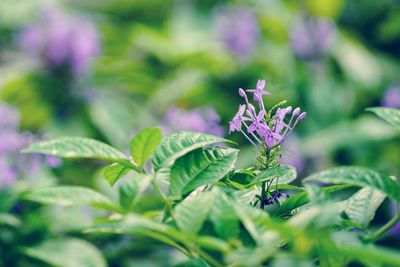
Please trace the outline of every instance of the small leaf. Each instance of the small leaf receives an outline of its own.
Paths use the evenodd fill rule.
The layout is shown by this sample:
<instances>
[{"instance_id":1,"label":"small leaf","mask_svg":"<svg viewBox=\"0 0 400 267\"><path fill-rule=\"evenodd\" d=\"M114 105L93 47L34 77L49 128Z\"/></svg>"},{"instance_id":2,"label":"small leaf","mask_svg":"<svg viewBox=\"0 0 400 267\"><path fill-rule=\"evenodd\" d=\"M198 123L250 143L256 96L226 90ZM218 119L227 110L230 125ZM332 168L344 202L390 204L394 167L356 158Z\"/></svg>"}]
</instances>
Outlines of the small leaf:
<instances>
[{"instance_id":1,"label":"small leaf","mask_svg":"<svg viewBox=\"0 0 400 267\"><path fill-rule=\"evenodd\" d=\"M346 201L345 212L351 220L363 226L363 227L367 227L370 221L374 218L376 210L377 210L384 200L386 196L385 194L378 190L375 190L371 188L366 187L361 189L357 192L350 198Z\"/></svg>"},{"instance_id":2,"label":"small leaf","mask_svg":"<svg viewBox=\"0 0 400 267\"><path fill-rule=\"evenodd\" d=\"M213 144L224 142L229 142L229 140L219 137L203 133L194 132L186 131L180 131L182 132L175 133L170 136L164 137L159 145L156 150L153 156L152 161L153 168L157 171L162 168L170 166L175 160L189 152L201 147Z\"/></svg>"},{"instance_id":3,"label":"small leaf","mask_svg":"<svg viewBox=\"0 0 400 267\"><path fill-rule=\"evenodd\" d=\"M140 166L143 166L146 162L153 154L156 148L160 142L162 138L162 133L160 128L148 128L141 131L132 138L130 145L130 149L133 160Z\"/></svg>"},{"instance_id":4,"label":"small leaf","mask_svg":"<svg viewBox=\"0 0 400 267\"><path fill-rule=\"evenodd\" d=\"M175 213L176 223L180 229L186 232L191 234L195 234L200 230L208 215L214 198L214 192L206 192L198 195L188 197L178 204L175 208Z\"/></svg>"},{"instance_id":5,"label":"small leaf","mask_svg":"<svg viewBox=\"0 0 400 267\"><path fill-rule=\"evenodd\" d=\"M58 239L48 240L37 246L24 249L24 253L33 258L38 259L52 266L69 267L74 267L78 266L83 267L106 267L107 265L105 260L100 252L96 247L84 240L72 238L66 238L62 239Z\"/></svg>"},{"instance_id":6,"label":"small leaf","mask_svg":"<svg viewBox=\"0 0 400 267\"><path fill-rule=\"evenodd\" d=\"M124 181L124 182L119 189L120 195L120 203L122 207L128 211L130 210L135 203L139 197L140 194L142 193L149 187L152 177L148 175L137 175L133 177L129 177L130 179Z\"/></svg>"},{"instance_id":7,"label":"small leaf","mask_svg":"<svg viewBox=\"0 0 400 267\"><path fill-rule=\"evenodd\" d=\"M276 167L268 169L259 173L256 177L252 184L258 184L264 181L268 181L272 180L276 178L279 178L277 183L280 184L287 184L291 182L296 179L297 174L295 168L291 166L278 166L280 167Z\"/></svg>"},{"instance_id":8,"label":"small leaf","mask_svg":"<svg viewBox=\"0 0 400 267\"><path fill-rule=\"evenodd\" d=\"M392 176L388 177L380 174L370 169L362 167L351 167L339 167L317 173L310 176L303 180L305 182L315 181L327 183L345 183L359 186L364 187L369 187L380 190L385 193L390 197L397 201L400 201L400 185L396 178Z\"/></svg>"},{"instance_id":9,"label":"small leaf","mask_svg":"<svg viewBox=\"0 0 400 267\"><path fill-rule=\"evenodd\" d=\"M103 176L110 184L110 185L114 185L119 179L127 174L131 169L130 169L119 163L114 163L112 164L107 166L103 168L101 172Z\"/></svg>"},{"instance_id":10,"label":"small leaf","mask_svg":"<svg viewBox=\"0 0 400 267\"><path fill-rule=\"evenodd\" d=\"M378 116L383 119L390 124L400 129L400 111L399 109L389 108L377 107L373 107L375 108L368 108L367 111L370 111L374 113Z\"/></svg>"},{"instance_id":11,"label":"small leaf","mask_svg":"<svg viewBox=\"0 0 400 267\"><path fill-rule=\"evenodd\" d=\"M279 215L286 215L291 213L291 211L295 209L308 203L309 201L308 191L303 191L301 192L300 192L290 196L282 205L278 211ZM329 186L321 188L322 193L333 193L337 191L351 187L351 185L337 185Z\"/></svg>"},{"instance_id":12,"label":"small leaf","mask_svg":"<svg viewBox=\"0 0 400 267\"><path fill-rule=\"evenodd\" d=\"M129 161L127 157L121 152L106 144L93 139L78 137L63 137L56 139L42 142L34 144L23 150L23 153L39 153L51 155L66 158L86 158L99 159L114 162L119 162L124 165L128 167L132 167L132 165Z\"/></svg>"},{"instance_id":13,"label":"small leaf","mask_svg":"<svg viewBox=\"0 0 400 267\"><path fill-rule=\"evenodd\" d=\"M199 149L185 155L178 159L171 168L170 181L170 194L176 196L182 195L188 193L202 185L214 183L221 179L233 168L239 150L227 148L219 148L215 147L213 148Z\"/></svg>"},{"instance_id":14,"label":"small leaf","mask_svg":"<svg viewBox=\"0 0 400 267\"><path fill-rule=\"evenodd\" d=\"M55 187L38 188L33 189L23 194L21 198L32 201L47 204L55 204L67 206L74 205L82 205L105 206L113 206L112 202L108 198L101 194L88 188L77 186L59 186Z\"/></svg>"}]
</instances>

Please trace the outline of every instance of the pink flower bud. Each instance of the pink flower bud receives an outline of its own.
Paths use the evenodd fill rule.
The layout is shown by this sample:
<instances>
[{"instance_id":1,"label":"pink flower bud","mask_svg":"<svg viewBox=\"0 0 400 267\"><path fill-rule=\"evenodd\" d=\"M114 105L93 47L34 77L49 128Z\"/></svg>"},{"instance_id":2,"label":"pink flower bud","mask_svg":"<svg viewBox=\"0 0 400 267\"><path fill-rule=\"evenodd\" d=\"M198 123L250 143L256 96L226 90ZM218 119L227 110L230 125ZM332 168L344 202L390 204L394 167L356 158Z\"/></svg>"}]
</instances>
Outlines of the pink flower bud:
<instances>
[{"instance_id":1,"label":"pink flower bud","mask_svg":"<svg viewBox=\"0 0 400 267\"><path fill-rule=\"evenodd\" d=\"M301 120L305 118L307 114L308 113L304 112L300 114L298 118Z\"/></svg>"},{"instance_id":2,"label":"pink flower bud","mask_svg":"<svg viewBox=\"0 0 400 267\"><path fill-rule=\"evenodd\" d=\"M299 115L301 110L300 109L298 106L297 108L295 108L292 114L294 116L295 116Z\"/></svg>"},{"instance_id":3,"label":"pink flower bud","mask_svg":"<svg viewBox=\"0 0 400 267\"><path fill-rule=\"evenodd\" d=\"M241 88L239 88L239 95L242 97L246 97L246 95L245 91Z\"/></svg>"}]
</instances>

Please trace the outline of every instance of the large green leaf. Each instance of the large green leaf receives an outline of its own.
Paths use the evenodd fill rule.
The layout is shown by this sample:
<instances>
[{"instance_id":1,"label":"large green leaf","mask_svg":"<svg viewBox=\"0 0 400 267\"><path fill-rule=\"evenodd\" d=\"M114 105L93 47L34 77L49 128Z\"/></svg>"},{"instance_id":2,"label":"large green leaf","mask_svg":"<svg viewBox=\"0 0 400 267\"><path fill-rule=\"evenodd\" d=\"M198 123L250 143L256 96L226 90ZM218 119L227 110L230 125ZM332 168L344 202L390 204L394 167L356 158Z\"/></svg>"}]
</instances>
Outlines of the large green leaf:
<instances>
[{"instance_id":1,"label":"large green leaf","mask_svg":"<svg viewBox=\"0 0 400 267\"><path fill-rule=\"evenodd\" d=\"M69 267L74 267L78 266L83 267L103 267L107 266L106 262L99 250L94 246L86 241L80 239L70 238L66 238L62 239L58 239L48 240L35 247L27 248L23 249L24 253L33 258L43 261L52 266Z\"/></svg>"},{"instance_id":2,"label":"large green leaf","mask_svg":"<svg viewBox=\"0 0 400 267\"><path fill-rule=\"evenodd\" d=\"M346 201L345 210L344 210L350 219L363 226L363 227L367 227L370 221L374 218L376 210L377 210L384 200L386 196L382 191L377 190L370 188L366 187L361 189L357 192L350 198Z\"/></svg>"},{"instance_id":3,"label":"large green leaf","mask_svg":"<svg viewBox=\"0 0 400 267\"><path fill-rule=\"evenodd\" d=\"M372 112L376 114L378 116L386 121L390 124L400 129L400 111L399 109L389 108L377 107L373 107L375 108L368 108L367 110Z\"/></svg>"},{"instance_id":4,"label":"large green leaf","mask_svg":"<svg viewBox=\"0 0 400 267\"><path fill-rule=\"evenodd\" d=\"M123 165L119 163L114 163L112 164L107 166L103 168L101 172L104 177L110 184L110 185L114 185L119 179L127 174L131 169L126 167Z\"/></svg>"},{"instance_id":5,"label":"large green leaf","mask_svg":"<svg viewBox=\"0 0 400 267\"><path fill-rule=\"evenodd\" d=\"M189 152L201 147L217 143L228 142L226 139L219 137L203 133L186 131L182 131L173 134L169 136L163 138L160 144L157 148L153 156L152 161L153 168L157 171L162 168L170 166L175 160Z\"/></svg>"},{"instance_id":6,"label":"large green leaf","mask_svg":"<svg viewBox=\"0 0 400 267\"><path fill-rule=\"evenodd\" d=\"M91 205L99 207L114 209L113 204L108 198L101 194L91 189L78 186L56 186L58 187L53 187L37 188L30 190L22 195L22 198L28 200L48 204L55 204L67 206L74 205Z\"/></svg>"},{"instance_id":7,"label":"large green leaf","mask_svg":"<svg viewBox=\"0 0 400 267\"><path fill-rule=\"evenodd\" d=\"M198 149L179 158L174 164L171 169L170 180L170 186L169 190L171 195L176 196L188 193L202 185L214 183L221 179L233 168L237 156L238 150L234 149L213 147L213 148Z\"/></svg>"},{"instance_id":8,"label":"large green leaf","mask_svg":"<svg viewBox=\"0 0 400 267\"><path fill-rule=\"evenodd\" d=\"M99 159L114 162L119 162L129 167L133 166L132 165L126 156L121 152L106 144L93 139L78 137L62 137L53 140L47 141L42 142L34 144L23 150L24 153L41 153L60 157L69 158L86 158Z\"/></svg>"},{"instance_id":9,"label":"large green leaf","mask_svg":"<svg viewBox=\"0 0 400 267\"><path fill-rule=\"evenodd\" d=\"M378 173L370 169L362 167L339 167L317 173L310 176L305 179L304 182L316 181L320 182L329 183L344 183L351 184L363 187L368 187L376 189L381 191L385 193L390 197L400 202L400 185L398 181L395 177L391 176L385 176Z\"/></svg>"},{"instance_id":10,"label":"large green leaf","mask_svg":"<svg viewBox=\"0 0 400 267\"><path fill-rule=\"evenodd\" d=\"M239 225L239 219L235 211L235 204L232 199L229 198L226 194L219 190L216 190L215 194L215 198L212 204L210 218L214 226L215 230L219 236L225 239L236 238L239 234L240 230Z\"/></svg>"},{"instance_id":11,"label":"large green leaf","mask_svg":"<svg viewBox=\"0 0 400 267\"><path fill-rule=\"evenodd\" d=\"M190 196L185 199L176 206L174 210L174 214L176 221L177 226L183 231L192 234L196 234L200 230L208 215L215 195L214 192L205 192L194 196Z\"/></svg>"},{"instance_id":12,"label":"large green leaf","mask_svg":"<svg viewBox=\"0 0 400 267\"><path fill-rule=\"evenodd\" d=\"M294 167L290 166L280 166L278 167L274 167L263 171L258 174L252 184L256 184L260 183L264 181L268 181L272 180L276 178L279 178L277 183L280 184L287 184L296 179L296 174L297 176L296 170Z\"/></svg>"},{"instance_id":13,"label":"large green leaf","mask_svg":"<svg viewBox=\"0 0 400 267\"><path fill-rule=\"evenodd\" d=\"M398 251L371 245L364 245L360 246L339 246L334 248L330 248L331 253L335 254L336 258L339 255L348 257L348 258L357 260L369 266L391 266L396 267L400 266L400 254Z\"/></svg>"},{"instance_id":14,"label":"large green leaf","mask_svg":"<svg viewBox=\"0 0 400 267\"><path fill-rule=\"evenodd\" d=\"M148 128L141 131L132 138L130 145L130 149L133 160L140 166L143 166L150 157L151 157L162 138L162 133L160 128Z\"/></svg>"},{"instance_id":15,"label":"large green leaf","mask_svg":"<svg viewBox=\"0 0 400 267\"><path fill-rule=\"evenodd\" d=\"M166 224L161 223L139 215L129 214L130 215L124 216L122 220L111 221L107 223L98 224L89 229L84 232L89 233L100 233L123 234L135 234L149 237L167 244L172 246L184 252L186 250L180 245L188 242L187 235Z\"/></svg>"},{"instance_id":16,"label":"large green leaf","mask_svg":"<svg viewBox=\"0 0 400 267\"><path fill-rule=\"evenodd\" d=\"M260 236L267 230L271 224L270 216L264 211L260 209L247 205L237 205L235 208L236 212L244 226L255 241L259 240Z\"/></svg>"}]
</instances>

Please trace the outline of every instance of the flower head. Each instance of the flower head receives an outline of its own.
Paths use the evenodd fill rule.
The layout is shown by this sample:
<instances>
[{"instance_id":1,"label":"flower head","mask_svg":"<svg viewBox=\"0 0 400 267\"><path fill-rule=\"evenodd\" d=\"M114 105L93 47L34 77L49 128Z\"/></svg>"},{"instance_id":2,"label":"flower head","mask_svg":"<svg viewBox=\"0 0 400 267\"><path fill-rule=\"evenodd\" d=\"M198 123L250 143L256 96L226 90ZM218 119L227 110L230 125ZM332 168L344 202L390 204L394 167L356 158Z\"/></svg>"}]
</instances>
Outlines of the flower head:
<instances>
[{"instance_id":1,"label":"flower head","mask_svg":"<svg viewBox=\"0 0 400 267\"><path fill-rule=\"evenodd\" d=\"M230 52L241 57L245 57L251 54L257 43L259 36L259 26L256 18L251 9L245 6L232 6L219 7L216 11L214 20L215 22L216 35Z\"/></svg>"},{"instance_id":2,"label":"flower head","mask_svg":"<svg viewBox=\"0 0 400 267\"><path fill-rule=\"evenodd\" d=\"M85 71L88 67L92 59L99 51L99 42L96 30L92 23L85 19L67 14L55 6L47 6L42 10L40 18L36 23L25 28L19 37L19 43L25 52L39 58L48 68L53 69L60 67L66 66L75 74L79 74Z\"/></svg>"},{"instance_id":3,"label":"flower head","mask_svg":"<svg viewBox=\"0 0 400 267\"><path fill-rule=\"evenodd\" d=\"M264 145L268 148L278 146L284 141L300 120L303 120L306 116L305 112L301 113L300 107L293 110L291 106L284 108L278 108L275 113L270 119L269 114L271 111L267 113L264 106L262 95L269 94L271 93L263 90L265 86L265 80L258 80L256 88L247 90L249 92L254 94L254 101L259 104L259 111L248 101L246 93L243 89L239 89L239 95L245 99L247 105L240 105L238 111L231 121L230 124L230 132L237 131L241 131L248 140L253 144L258 143L258 147ZM246 131L242 131L242 125L245 125ZM248 120L252 121L250 125L245 124ZM244 112L248 117L243 116Z\"/></svg>"}]
</instances>

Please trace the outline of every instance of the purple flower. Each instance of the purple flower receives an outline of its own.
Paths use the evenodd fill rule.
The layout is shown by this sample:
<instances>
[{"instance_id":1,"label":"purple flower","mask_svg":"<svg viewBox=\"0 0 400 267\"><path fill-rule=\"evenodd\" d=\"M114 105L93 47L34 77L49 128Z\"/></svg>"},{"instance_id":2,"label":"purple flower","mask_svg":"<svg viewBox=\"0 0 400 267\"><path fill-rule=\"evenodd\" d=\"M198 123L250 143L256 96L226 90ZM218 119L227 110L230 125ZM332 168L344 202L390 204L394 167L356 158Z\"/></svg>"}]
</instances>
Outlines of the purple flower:
<instances>
[{"instance_id":1,"label":"purple flower","mask_svg":"<svg viewBox=\"0 0 400 267\"><path fill-rule=\"evenodd\" d=\"M21 133L19 130L19 114L17 110L5 104L0 103L0 183L0 188L12 185L15 180L27 174L32 178L48 159L42 155L25 155L20 153L20 150L24 148L37 139L36 137L29 133ZM54 167L57 165L54 159L50 159L49 166ZM60 164L60 160L58 158L58 165Z\"/></svg>"},{"instance_id":2,"label":"purple flower","mask_svg":"<svg viewBox=\"0 0 400 267\"><path fill-rule=\"evenodd\" d=\"M259 38L259 26L254 13L248 7L242 6L225 6L217 8L214 19L216 32L218 39L221 40L229 51L238 56L247 56L252 52L256 45Z\"/></svg>"},{"instance_id":3,"label":"purple flower","mask_svg":"<svg viewBox=\"0 0 400 267\"><path fill-rule=\"evenodd\" d=\"M229 124L229 133L236 131L240 131L242 124L245 120L248 120L248 118L244 116L243 115L246 109L246 106L244 105L240 105L238 111Z\"/></svg>"},{"instance_id":4,"label":"purple flower","mask_svg":"<svg viewBox=\"0 0 400 267\"><path fill-rule=\"evenodd\" d=\"M280 145L284 141L300 120L303 120L306 116L305 112L301 113L300 108L295 108L292 113L292 107L282 108L278 108L275 114L272 118L267 118L263 100L261 96L266 93L263 89L265 86L265 80L259 80L256 89L250 89L249 91L254 94L254 100L259 103L260 110L257 112L255 107L249 102L246 93L243 89L239 89L239 95L245 99L246 105L240 105L239 110L230 123L230 132L237 131L241 131L245 137L249 140L250 143L257 147L256 142L260 145L263 143L269 148ZM242 129L242 124L244 124L250 136L245 133ZM250 118L251 122L250 127L244 122ZM286 120L287 115L291 114L290 120ZM242 116L245 111L249 118Z\"/></svg>"},{"instance_id":5,"label":"purple flower","mask_svg":"<svg viewBox=\"0 0 400 267\"><path fill-rule=\"evenodd\" d=\"M398 86L391 86L385 93L383 98L382 101L382 106L386 107L395 108L400 108L400 87Z\"/></svg>"},{"instance_id":6,"label":"purple flower","mask_svg":"<svg viewBox=\"0 0 400 267\"><path fill-rule=\"evenodd\" d=\"M39 58L51 69L66 66L75 74L81 74L88 68L92 59L99 51L99 42L95 28L88 20L68 15L58 8L54 6L49 6L43 9L38 22L24 29L19 38L19 45L29 54Z\"/></svg>"},{"instance_id":7,"label":"purple flower","mask_svg":"<svg viewBox=\"0 0 400 267\"><path fill-rule=\"evenodd\" d=\"M336 40L336 28L335 24L331 21L322 19L313 18L307 17L309 18L303 18L297 19L291 30L290 37L292 47L296 55L300 58L309 60L316 59L320 58L329 52Z\"/></svg>"},{"instance_id":8,"label":"purple flower","mask_svg":"<svg viewBox=\"0 0 400 267\"><path fill-rule=\"evenodd\" d=\"M253 93L254 100L256 103L260 103L262 100L262 96L265 95L270 95L270 92L266 91L263 90L265 86L265 80L258 80L257 84L256 89L249 89L245 91L252 93Z\"/></svg>"},{"instance_id":9,"label":"purple flower","mask_svg":"<svg viewBox=\"0 0 400 267\"><path fill-rule=\"evenodd\" d=\"M173 131L184 130L188 130L202 132L220 136L224 136L224 130L220 123L220 117L213 108L209 107L186 110L181 108L175 107L171 107L166 113L161 125L165 132L168 133Z\"/></svg>"}]
</instances>

